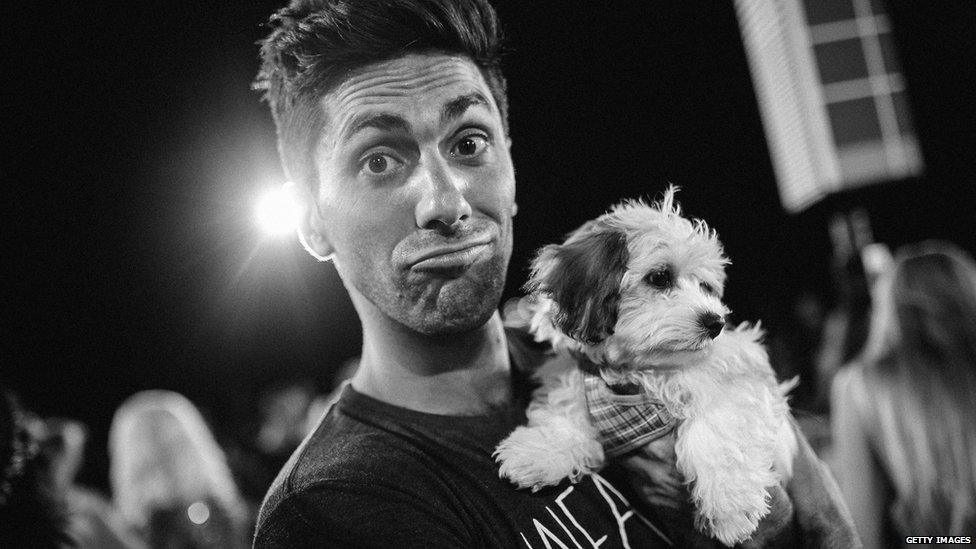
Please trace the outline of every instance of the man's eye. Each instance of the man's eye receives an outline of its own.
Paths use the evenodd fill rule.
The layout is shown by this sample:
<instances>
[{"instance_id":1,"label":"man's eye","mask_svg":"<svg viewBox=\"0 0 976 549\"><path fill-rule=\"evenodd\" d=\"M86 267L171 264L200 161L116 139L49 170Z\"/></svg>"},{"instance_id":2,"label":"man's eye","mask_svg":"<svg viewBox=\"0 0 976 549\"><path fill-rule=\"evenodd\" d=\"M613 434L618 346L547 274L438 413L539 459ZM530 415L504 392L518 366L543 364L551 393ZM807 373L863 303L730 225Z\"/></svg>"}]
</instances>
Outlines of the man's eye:
<instances>
[{"instance_id":1,"label":"man's eye","mask_svg":"<svg viewBox=\"0 0 976 549\"><path fill-rule=\"evenodd\" d=\"M387 154L380 153L376 153L365 158L360 172L372 176L380 176L389 175L395 172L402 164L402 162Z\"/></svg>"},{"instance_id":2,"label":"man's eye","mask_svg":"<svg viewBox=\"0 0 976 549\"><path fill-rule=\"evenodd\" d=\"M468 135L458 141L451 150L451 155L457 157L467 158L476 156L482 153L488 147L488 141L483 135Z\"/></svg>"}]
</instances>

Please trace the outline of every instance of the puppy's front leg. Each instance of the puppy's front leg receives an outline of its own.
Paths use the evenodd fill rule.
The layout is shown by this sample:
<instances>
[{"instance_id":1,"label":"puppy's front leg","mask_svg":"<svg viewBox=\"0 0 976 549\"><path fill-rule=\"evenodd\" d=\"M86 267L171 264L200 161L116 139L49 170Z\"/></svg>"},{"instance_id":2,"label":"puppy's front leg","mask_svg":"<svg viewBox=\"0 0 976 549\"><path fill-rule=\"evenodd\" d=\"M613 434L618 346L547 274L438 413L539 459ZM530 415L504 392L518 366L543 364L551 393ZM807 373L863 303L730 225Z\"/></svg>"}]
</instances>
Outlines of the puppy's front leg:
<instances>
[{"instance_id":1,"label":"puppy's front leg","mask_svg":"<svg viewBox=\"0 0 976 549\"><path fill-rule=\"evenodd\" d=\"M604 459L603 450L588 416L579 372L574 370L553 375L543 369L539 375L543 383L527 413L529 425L519 427L498 445L494 454L496 461L500 464L499 475L510 480L521 488L531 488L535 492L543 487L558 484L563 478L569 478L574 482L603 465Z\"/></svg>"},{"instance_id":2,"label":"puppy's front leg","mask_svg":"<svg viewBox=\"0 0 976 549\"><path fill-rule=\"evenodd\" d=\"M535 492L543 487L557 484L565 477L576 483L582 476L599 468L603 463L603 448L595 439L592 433L581 429L571 421L564 417L552 415L543 423L520 427L498 445L494 455L500 465L499 475L510 480L520 488L531 488Z\"/></svg>"},{"instance_id":3,"label":"puppy's front leg","mask_svg":"<svg viewBox=\"0 0 976 549\"><path fill-rule=\"evenodd\" d=\"M722 430L716 417L696 417L687 420L679 426L676 448L678 469L692 484L692 499L698 514L696 522L702 529L730 547L747 539L753 534L762 518L768 514L770 507L768 488L778 483L778 477L772 466L772 457L761 443L749 437L737 438ZM735 414L723 414L726 418Z\"/></svg>"}]
</instances>

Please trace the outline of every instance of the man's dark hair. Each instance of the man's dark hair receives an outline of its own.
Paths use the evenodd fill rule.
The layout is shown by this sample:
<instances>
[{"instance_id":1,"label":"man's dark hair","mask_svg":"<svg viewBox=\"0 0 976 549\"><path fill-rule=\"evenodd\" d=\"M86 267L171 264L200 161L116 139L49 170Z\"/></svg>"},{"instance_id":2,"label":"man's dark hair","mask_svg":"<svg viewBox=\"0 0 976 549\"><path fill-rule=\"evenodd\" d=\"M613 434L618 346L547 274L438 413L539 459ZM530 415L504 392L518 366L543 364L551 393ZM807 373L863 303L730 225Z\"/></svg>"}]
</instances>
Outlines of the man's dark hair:
<instances>
[{"instance_id":1,"label":"man's dark hair","mask_svg":"<svg viewBox=\"0 0 976 549\"><path fill-rule=\"evenodd\" d=\"M363 66L418 52L437 52L465 55L479 68L498 106L506 134L508 134L506 84L500 69L502 34L494 9L485 0L292 0L291 4L277 12L270 19L271 33L261 44L262 67L255 82L255 88L265 90L265 99L269 102L278 131L278 146L286 174L293 181L315 187L314 146L325 125L319 99L338 85L354 70Z\"/></svg>"}]
</instances>

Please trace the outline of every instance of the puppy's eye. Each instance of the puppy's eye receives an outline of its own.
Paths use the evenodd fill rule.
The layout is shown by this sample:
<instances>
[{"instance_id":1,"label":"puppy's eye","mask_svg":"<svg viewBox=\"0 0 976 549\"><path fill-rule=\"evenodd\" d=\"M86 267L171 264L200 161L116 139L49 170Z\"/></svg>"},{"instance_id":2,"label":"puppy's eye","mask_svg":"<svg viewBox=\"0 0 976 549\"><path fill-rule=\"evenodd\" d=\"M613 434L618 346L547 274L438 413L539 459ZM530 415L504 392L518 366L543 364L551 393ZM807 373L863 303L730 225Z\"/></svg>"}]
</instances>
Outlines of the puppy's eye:
<instances>
[{"instance_id":1,"label":"puppy's eye","mask_svg":"<svg viewBox=\"0 0 976 549\"><path fill-rule=\"evenodd\" d=\"M672 284L672 276L670 270L666 269L659 270L653 271L646 275L644 280L650 285L659 289L664 289L669 288Z\"/></svg>"},{"instance_id":2,"label":"puppy's eye","mask_svg":"<svg viewBox=\"0 0 976 549\"><path fill-rule=\"evenodd\" d=\"M714 287L709 284L705 282L701 282L700 285L701 290L705 293L711 295L715 295L716 293Z\"/></svg>"}]
</instances>

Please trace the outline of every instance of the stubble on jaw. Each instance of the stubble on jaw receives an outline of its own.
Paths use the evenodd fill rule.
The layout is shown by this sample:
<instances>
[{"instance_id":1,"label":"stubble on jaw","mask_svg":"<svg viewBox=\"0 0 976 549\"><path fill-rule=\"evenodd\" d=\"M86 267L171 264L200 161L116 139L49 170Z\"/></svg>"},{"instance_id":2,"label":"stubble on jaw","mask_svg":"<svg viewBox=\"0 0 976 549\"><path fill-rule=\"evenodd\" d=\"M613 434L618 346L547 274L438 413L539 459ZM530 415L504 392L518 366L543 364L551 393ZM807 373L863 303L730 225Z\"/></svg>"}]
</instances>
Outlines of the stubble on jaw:
<instances>
[{"instance_id":1,"label":"stubble on jaw","mask_svg":"<svg viewBox=\"0 0 976 549\"><path fill-rule=\"evenodd\" d=\"M384 265L380 272L368 257L340 254L335 255L335 265L342 279L375 308L376 312L385 316L407 329L428 336L459 334L475 330L483 326L497 310L504 288L512 246L511 219L501 221L499 235L493 242L494 252L490 258L470 266L458 277L438 276L432 273L412 272L407 265L399 268L391 264ZM364 277L349 276L355 272L371 272L374 276Z\"/></svg>"},{"instance_id":2,"label":"stubble on jaw","mask_svg":"<svg viewBox=\"0 0 976 549\"><path fill-rule=\"evenodd\" d=\"M424 274L421 280L413 280L411 275L392 277L394 292L372 291L368 288L359 288L360 292L385 314L409 329L428 336L459 334L477 329L484 325L496 311L504 286L508 260L508 252L500 250L489 261L469 267L468 271L458 278L438 277ZM371 281L368 286L380 281Z\"/></svg>"}]
</instances>

